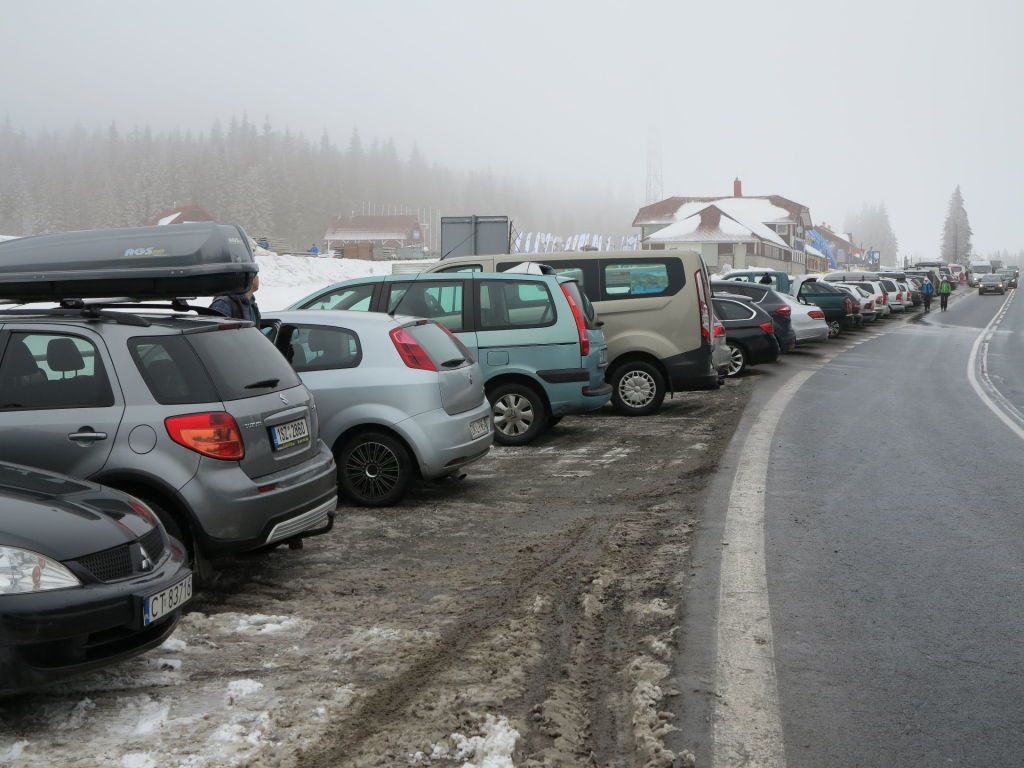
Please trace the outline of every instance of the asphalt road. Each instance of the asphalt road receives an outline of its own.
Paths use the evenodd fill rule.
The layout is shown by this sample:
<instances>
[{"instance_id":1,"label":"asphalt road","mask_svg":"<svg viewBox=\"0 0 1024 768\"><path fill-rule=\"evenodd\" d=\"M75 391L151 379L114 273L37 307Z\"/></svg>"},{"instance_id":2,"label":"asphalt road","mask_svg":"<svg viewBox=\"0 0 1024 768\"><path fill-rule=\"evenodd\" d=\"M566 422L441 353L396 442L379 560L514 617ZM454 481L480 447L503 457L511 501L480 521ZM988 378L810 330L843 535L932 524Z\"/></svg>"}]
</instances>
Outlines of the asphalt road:
<instances>
[{"instance_id":1,"label":"asphalt road","mask_svg":"<svg viewBox=\"0 0 1024 768\"><path fill-rule=\"evenodd\" d=\"M1024 410L1020 357L1024 304L961 289L948 310L884 322L819 349L787 357L785 366L766 369L716 476L693 550L695 576L688 587L677 681L690 694L678 722L699 766L774 765L792 768L996 766L1024 765L1024 607L1018 596L1024 565L1019 479L1024 471L1019 410ZM762 558L770 613L768 637L757 637L747 650L750 670L757 666L758 646L767 646L769 672L764 690L725 690L721 669L722 644L715 631L722 621L723 554L729 547L725 516L737 494L733 484L759 413L789 380L809 375L786 405L772 435L764 482ZM743 710L744 699L753 702L744 744L730 751L720 749L724 720ZM759 719L777 719L781 742L774 751ZM968 365L973 362L978 386L972 385ZM1005 306L998 325L983 332Z\"/></svg>"}]
</instances>

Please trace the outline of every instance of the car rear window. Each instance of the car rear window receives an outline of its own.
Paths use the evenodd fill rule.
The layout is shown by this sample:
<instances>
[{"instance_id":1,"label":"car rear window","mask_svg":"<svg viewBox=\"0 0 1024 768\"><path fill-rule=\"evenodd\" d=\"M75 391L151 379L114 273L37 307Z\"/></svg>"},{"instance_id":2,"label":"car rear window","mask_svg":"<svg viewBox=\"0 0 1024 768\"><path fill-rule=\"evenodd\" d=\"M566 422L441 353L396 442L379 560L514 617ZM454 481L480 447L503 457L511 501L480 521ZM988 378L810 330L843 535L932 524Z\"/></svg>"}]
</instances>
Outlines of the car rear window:
<instances>
[{"instance_id":1,"label":"car rear window","mask_svg":"<svg viewBox=\"0 0 1024 768\"><path fill-rule=\"evenodd\" d=\"M463 364L472 362L472 358L465 347L443 328L435 322L422 322L405 326L405 329L425 351L430 358L439 368L457 368Z\"/></svg>"},{"instance_id":2,"label":"car rear window","mask_svg":"<svg viewBox=\"0 0 1024 768\"><path fill-rule=\"evenodd\" d=\"M154 399L160 404L193 404L214 402L220 399L208 373L200 361L196 353L183 336L136 337L129 340L130 352L142 376Z\"/></svg>"},{"instance_id":3,"label":"car rear window","mask_svg":"<svg viewBox=\"0 0 1024 768\"><path fill-rule=\"evenodd\" d=\"M888 292L894 292L899 291L894 281L886 279L887 280L881 280L880 282L884 289Z\"/></svg>"},{"instance_id":4,"label":"car rear window","mask_svg":"<svg viewBox=\"0 0 1024 768\"><path fill-rule=\"evenodd\" d=\"M300 381L285 358L260 331L252 327L187 334L186 338L198 354L224 401L234 400L257 396L288 389L299 385Z\"/></svg>"},{"instance_id":5,"label":"car rear window","mask_svg":"<svg viewBox=\"0 0 1024 768\"><path fill-rule=\"evenodd\" d=\"M586 294L580 287L579 282L568 281L561 284L564 289L571 295L573 299L584 314L586 328L589 330L596 330L600 327L597 323L596 311Z\"/></svg>"}]
</instances>

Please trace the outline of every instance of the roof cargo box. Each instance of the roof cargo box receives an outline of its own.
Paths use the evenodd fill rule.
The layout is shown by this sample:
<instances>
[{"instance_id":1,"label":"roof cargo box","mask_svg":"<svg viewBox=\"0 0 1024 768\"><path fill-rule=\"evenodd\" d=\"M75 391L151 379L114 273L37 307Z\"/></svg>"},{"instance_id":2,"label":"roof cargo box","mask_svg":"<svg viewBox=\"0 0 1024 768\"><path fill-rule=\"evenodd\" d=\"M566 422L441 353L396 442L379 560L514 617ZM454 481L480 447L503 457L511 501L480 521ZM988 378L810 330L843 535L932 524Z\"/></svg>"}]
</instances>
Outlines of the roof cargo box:
<instances>
[{"instance_id":1,"label":"roof cargo box","mask_svg":"<svg viewBox=\"0 0 1024 768\"><path fill-rule=\"evenodd\" d=\"M0 242L0 299L18 302L31 302L120 297L143 300L220 295L247 291L258 269L248 237L240 226L208 222L196 222L164 226L78 231L35 236Z\"/></svg>"}]
</instances>

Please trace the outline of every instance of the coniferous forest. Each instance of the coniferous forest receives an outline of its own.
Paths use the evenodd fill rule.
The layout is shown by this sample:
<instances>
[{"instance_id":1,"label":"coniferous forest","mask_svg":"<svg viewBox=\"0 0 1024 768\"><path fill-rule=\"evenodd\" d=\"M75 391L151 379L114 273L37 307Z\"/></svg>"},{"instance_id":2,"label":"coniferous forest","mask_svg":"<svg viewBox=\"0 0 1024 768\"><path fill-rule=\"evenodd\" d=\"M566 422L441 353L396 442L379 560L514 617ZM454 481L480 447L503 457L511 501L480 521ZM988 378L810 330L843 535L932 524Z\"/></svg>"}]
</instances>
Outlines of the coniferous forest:
<instances>
[{"instance_id":1,"label":"coniferous forest","mask_svg":"<svg viewBox=\"0 0 1024 768\"><path fill-rule=\"evenodd\" d=\"M640 202L635 190L594 191L591 187L504 175L491 169L461 171L433 164L415 147L403 157L392 140L364 140L356 129L342 148L325 135L318 140L244 119L233 119L227 127L217 122L207 131L155 131L147 127L123 128L113 123L105 130L88 130L82 127L29 134L8 121L0 129L0 235L27 235L69 230L141 225L161 211L184 205L200 205L219 221L240 223L253 237L265 237L299 251L322 241L331 217L367 213L407 213L419 215L421 224L436 232L440 215L509 215L517 231L588 232L616 236L632 233L631 222Z\"/></svg>"}]
</instances>

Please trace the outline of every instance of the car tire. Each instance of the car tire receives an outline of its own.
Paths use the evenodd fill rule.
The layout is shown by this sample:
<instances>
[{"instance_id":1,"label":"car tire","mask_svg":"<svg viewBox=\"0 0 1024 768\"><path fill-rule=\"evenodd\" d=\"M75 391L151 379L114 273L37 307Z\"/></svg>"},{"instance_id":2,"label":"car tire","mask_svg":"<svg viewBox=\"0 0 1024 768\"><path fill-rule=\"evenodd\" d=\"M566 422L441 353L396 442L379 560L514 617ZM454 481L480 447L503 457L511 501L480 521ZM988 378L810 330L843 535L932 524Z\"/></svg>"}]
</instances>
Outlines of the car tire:
<instances>
[{"instance_id":1,"label":"car tire","mask_svg":"<svg viewBox=\"0 0 1024 768\"><path fill-rule=\"evenodd\" d=\"M834 338L838 337L841 333L842 329L842 325L840 321L836 320L828 321L829 334L829 338Z\"/></svg>"},{"instance_id":2,"label":"car tire","mask_svg":"<svg viewBox=\"0 0 1024 768\"><path fill-rule=\"evenodd\" d=\"M338 475L339 485L346 496L359 505L373 507L389 506L395 504L405 495L413 476L413 463L409 451L401 441L388 433L370 431L358 434L346 441L337 454Z\"/></svg>"},{"instance_id":3,"label":"car tire","mask_svg":"<svg viewBox=\"0 0 1024 768\"><path fill-rule=\"evenodd\" d=\"M731 378L739 375L744 372L748 365L747 355L743 347L733 342L727 342L730 354L730 361L727 369L726 376Z\"/></svg>"},{"instance_id":4,"label":"car tire","mask_svg":"<svg viewBox=\"0 0 1024 768\"><path fill-rule=\"evenodd\" d=\"M524 383L514 382L498 386L487 394L491 407L495 442L504 445L516 446L528 444L538 437L549 425L546 406L540 393L534 388Z\"/></svg>"},{"instance_id":5,"label":"car tire","mask_svg":"<svg viewBox=\"0 0 1024 768\"><path fill-rule=\"evenodd\" d=\"M660 408L666 393L665 378L656 366L644 361L629 361L620 365L615 369L610 382L613 388L612 401L613 407L618 413L629 416L639 416L652 414Z\"/></svg>"}]
</instances>

